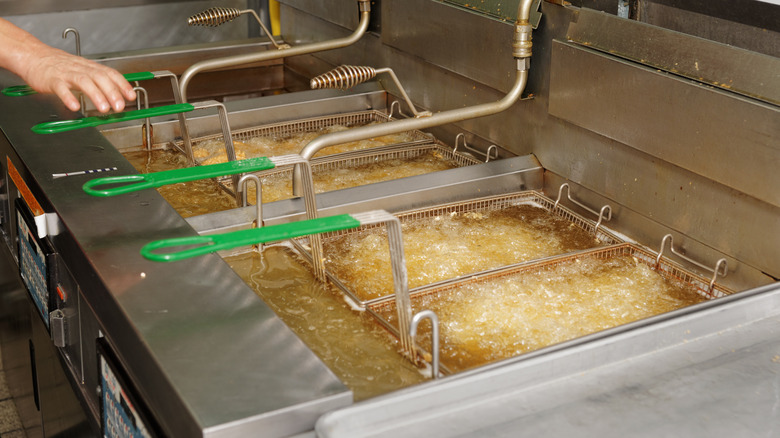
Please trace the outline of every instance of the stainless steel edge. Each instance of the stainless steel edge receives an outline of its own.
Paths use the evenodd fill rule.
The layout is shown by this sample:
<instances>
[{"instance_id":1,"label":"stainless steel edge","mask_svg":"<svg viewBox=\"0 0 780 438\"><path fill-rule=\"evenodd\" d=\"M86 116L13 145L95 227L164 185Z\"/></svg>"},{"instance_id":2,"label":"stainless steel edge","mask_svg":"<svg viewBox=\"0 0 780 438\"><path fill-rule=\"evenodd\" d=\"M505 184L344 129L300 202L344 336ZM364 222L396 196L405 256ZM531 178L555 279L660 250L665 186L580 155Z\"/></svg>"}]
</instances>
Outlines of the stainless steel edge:
<instances>
[{"instance_id":1,"label":"stainless steel edge","mask_svg":"<svg viewBox=\"0 0 780 438\"><path fill-rule=\"evenodd\" d=\"M446 203L524 190L539 190L542 186L543 170L534 156L522 156L481 164L383 182L336 191L317 194L318 213L322 216L360 212L379 209L396 212L429 206L431 202ZM188 223L201 234L232 231L252 226L254 207L247 207L228 211L187 218ZM264 220L267 225L301 220L305 217L302 199L298 198L265 204L263 210Z\"/></svg>"},{"instance_id":2,"label":"stainless steel edge","mask_svg":"<svg viewBox=\"0 0 780 438\"><path fill-rule=\"evenodd\" d=\"M398 436L421 437L435 435L441 437L485 436L502 437L551 435L604 436L714 435L755 436L777 431L776 414L772 411L776 401L780 311L780 286L771 285L751 291L651 318L571 341L484 368L426 383L415 388L370 400L325 415L317 422L316 431L318 437L383 437Z\"/></svg>"}]
</instances>

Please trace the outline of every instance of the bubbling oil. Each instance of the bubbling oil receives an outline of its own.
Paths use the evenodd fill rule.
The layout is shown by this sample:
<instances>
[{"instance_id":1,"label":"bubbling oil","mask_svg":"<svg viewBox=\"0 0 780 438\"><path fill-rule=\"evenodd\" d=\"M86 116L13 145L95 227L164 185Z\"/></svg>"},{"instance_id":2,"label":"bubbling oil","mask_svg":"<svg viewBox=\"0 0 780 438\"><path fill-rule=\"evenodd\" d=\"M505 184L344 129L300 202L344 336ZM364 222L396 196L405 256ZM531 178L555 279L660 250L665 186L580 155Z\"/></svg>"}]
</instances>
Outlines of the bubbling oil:
<instances>
[{"instance_id":1,"label":"bubbling oil","mask_svg":"<svg viewBox=\"0 0 780 438\"><path fill-rule=\"evenodd\" d=\"M351 128L343 125L331 125L318 130L302 132L284 135L271 135L257 136L239 141L234 141L234 148L236 155L245 158L276 156L290 154L297 154L310 142L316 138L325 134L344 131ZM316 153L315 157L400 143L412 141L414 139L412 133L403 133L386 135L359 141L345 143L328 147ZM193 154L198 162L202 164L212 164L227 161L224 139L212 139L203 141L193 145Z\"/></svg>"},{"instance_id":2,"label":"bubbling oil","mask_svg":"<svg viewBox=\"0 0 780 438\"><path fill-rule=\"evenodd\" d=\"M458 163L443 156L439 151L428 151L414 157L389 159L353 166L321 168L316 166L312 174L316 193L321 193L385 181L456 168ZM292 198L292 178L290 174L280 172L261 178L263 203ZM247 190L248 202L254 205L256 197L256 190L254 185L250 185Z\"/></svg>"},{"instance_id":3,"label":"bubbling oil","mask_svg":"<svg viewBox=\"0 0 780 438\"><path fill-rule=\"evenodd\" d=\"M415 157L390 159L353 166L338 168L334 167L316 169L313 176L316 193L320 193L411 176L424 174L458 167L458 163L443 156L440 152L430 151ZM235 208L236 204L234 198L221 188L216 181L208 179L163 186L157 189L182 217L188 217ZM126 152L125 156L140 173L146 173L187 167L187 161L183 154L170 150ZM292 198L292 178L290 173L276 173L261 178L263 203ZM248 184L247 197L249 204L255 204L256 192L254 184Z\"/></svg>"},{"instance_id":4,"label":"bubbling oil","mask_svg":"<svg viewBox=\"0 0 780 438\"><path fill-rule=\"evenodd\" d=\"M530 260L600 246L601 242L583 229L543 208L530 205L517 205L499 209L465 212L453 212L449 214L409 220L402 223L403 244L408 276L409 289L472 273ZM394 293L388 243L384 228L379 227L346 234L328 241L324 246L327 269L341 281L361 300L367 300Z\"/></svg>"},{"instance_id":5,"label":"bubbling oil","mask_svg":"<svg viewBox=\"0 0 780 438\"><path fill-rule=\"evenodd\" d=\"M237 207L235 199L222 189L214 179L206 179L161 186L157 190L168 203L183 217L191 217L218 211L222 211ZM186 155L172 150L155 150L153 151L138 151L124 154L125 158L130 162L139 173L149 173L188 167Z\"/></svg>"},{"instance_id":6,"label":"bubbling oil","mask_svg":"<svg viewBox=\"0 0 780 438\"><path fill-rule=\"evenodd\" d=\"M254 252L225 258L227 262L241 277L299 337L352 391L356 401L379 395L422 382L426 379L417 368L397 351L397 342L367 313L354 311L340 298L341 294L315 278L308 268L288 246L268 246L261 254Z\"/></svg>"},{"instance_id":7,"label":"bubbling oil","mask_svg":"<svg viewBox=\"0 0 780 438\"><path fill-rule=\"evenodd\" d=\"M414 312L429 308L436 313L440 322L441 362L455 372L511 357L595 332L704 301L705 297L699 294L694 287L676 280L668 279L629 254L605 259L584 257L524 273L517 273L479 282L465 283L454 288L413 299ZM396 321L395 309L389 306L377 312L388 321ZM423 330L418 342L426 348L430 346L430 330Z\"/></svg>"}]
</instances>

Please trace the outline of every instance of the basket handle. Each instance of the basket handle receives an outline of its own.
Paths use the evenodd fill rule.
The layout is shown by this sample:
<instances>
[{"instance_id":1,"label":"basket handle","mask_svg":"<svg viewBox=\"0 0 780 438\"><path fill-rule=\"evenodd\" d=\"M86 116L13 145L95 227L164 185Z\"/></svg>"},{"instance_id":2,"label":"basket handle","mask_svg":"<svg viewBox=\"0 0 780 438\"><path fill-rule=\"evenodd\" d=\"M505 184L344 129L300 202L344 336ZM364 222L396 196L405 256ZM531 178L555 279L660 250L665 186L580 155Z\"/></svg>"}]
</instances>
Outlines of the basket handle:
<instances>
[{"instance_id":1,"label":"basket handle","mask_svg":"<svg viewBox=\"0 0 780 438\"><path fill-rule=\"evenodd\" d=\"M273 169L277 166L269 157L259 157L216 164L168 170L154 173L118 176L95 178L85 183L82 188L88 194L93 196L106 197L129 193L149 188L159 187L165 185L244 173ZM98 187L116 184L125 184L120 186L101 189Z\"/></svg>"},{"instance_id":2,"label":"basket handle","mask_svg":"<svg viewBox=\"0 0 780 438\"><path fill-rule=\"evenodd\" d=\"M37 94L37 91L28 85L17 85L5 88L1 91L3 95L15 97ZM154 72L137 72L135 73L129 73L123 75L128 82L147 80L155 78Z\"/></svg>"},{"instance_id":3,"label":"basket handle","mask_svg":"<svg viewBox=\"0 0 780 438\"><path fill-rule=\"evenodd\" d=\"M170 105L98 116L88 117L70 120L60 120L41 123L31 127L32 131L38 134L48 134L59 133L79 129L126 121L193 111L196 108L191 103L183 103Z\"/></svg>"},{"instance_id":4,"label":"basket handle","mask_svg":"<svg viewBox=\"0 0 780 438\"><path fill-rule=\"evenodd\" d=\"M247 246L278 241L314 234L356 228L360 226L361 222L349 214L338 215L269 226L219 234L165 239L151 242L145 245L140 252L142 256L152 261L163 262L177 261L218 251L230 249L242 246ZM190 245L190 248L170 252L160 253L154 251Z\"/></svg>"}]
</instances>

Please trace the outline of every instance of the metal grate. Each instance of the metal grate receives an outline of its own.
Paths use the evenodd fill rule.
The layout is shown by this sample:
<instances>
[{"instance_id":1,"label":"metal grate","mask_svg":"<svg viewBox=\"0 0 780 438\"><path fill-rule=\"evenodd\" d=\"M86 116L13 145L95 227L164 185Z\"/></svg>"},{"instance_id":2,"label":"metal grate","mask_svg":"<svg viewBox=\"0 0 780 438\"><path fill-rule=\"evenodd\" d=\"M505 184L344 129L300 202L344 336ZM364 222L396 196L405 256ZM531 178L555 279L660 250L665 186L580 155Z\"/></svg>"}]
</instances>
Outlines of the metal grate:
<instances>
[{"instance_id":1,"label":"metal grate","mask_svg":"<svg viewBox=\"0 0 780 438\"><path fill-rule=\"evenodd\" d=\"M555 202L538 191L525 191L512 194L501 195L454 203L446 204L437 207L407 211L397 215L402 222L423 219L431 218L452 213L460 213L499 210L512 206L523 205L534 205L544 209L572 223L576 226L591 233L595 230L595 222L584 218L571 210L559 204L557 208L553 209ZM597 239L605 245L613 245L624 241L618 236L600 227L596 235ZM323 242L345 234L354 233L367 228L359 228L351 230L347 230L323 234Z\"/></svg>"},{"instance_id":2,"label":"metal grate","mask_svg":"<svg viewBox=\"0 0 780 438\"><path fill-rule=\"evenodd\" d=\"M669 259L661 256L660 263L656 266L657 254L631 243L623 243L609 247L550 257L542 260L523 263L467 277L444 284L425 287L410 291L410 298L413 304L413 309L420 310L421 305L414 306L414 302L420 300L425 297L433 295L438 298L466 285L486 282L503 277L535 273L554 266L587 258L606 260L623 256L630 256L654 270L668 280L681 282L693 288L700 295L709 300L726 296L735 292L717 283L710 289L710 280L687 270ZM366 309L377 321L382 326L394 336L398 336L398 328L396 323L387 320L381 314L393 309L394 303L391 299L384 298L380 301L376 301L368 304ZM428 351L417 344L415 348L422 353L421 357L425 358L430 357ZM446 374L452 374L451 370L442 363L440 371Z\"/></svg>"},{"instance_id":3,"label":"metal grate","mask_svg":"<svg viewBox=\"0 0 780 438\"><path fill-rule=\"evenodd\" d=\"M720 298L735 292L716 283L711 293L709 289L710 279L705 278L690 271L665 257L661 258L659 265L654 266L658 254L634 244L628 243L621 243L602 248L580 251L573 253L549 257L541 260L526 262L511 266L495 269L439 285L434 285L418 288L411 294L413 299L426 295L442 293L459 287L465 284L484 282L500 277L519 274L534 271L584 258L593 258L605 260L621 256L631 256L657 271L666 278L682 282L694 288L699 294L708 299ZM390 303L384 297L382 302L378 301L368 304L375 310Z\"/></svg>"},{"instance_id":4,"label":"metal grate","mask_svg":"<svg viewBox=\"0 0 780 438\"><path fill-rule=\"evenodd\" d=\"M543 208L592 234L595 227L595 222L583 218L565 207L560 205L553 210L554 201L535 191L525 191L512 194L489 197L443 205L431 208L421 209L396 214L402 224L414 220L432 218L454 212L461 213L494 210L500 210L510 206L523 205L532 205ZM351 289L328 270L326 265L326 273L331 282L335 285L351 300L359 307L364 308L374 303L378 303L393 299L393 294L366 300L362 300ZM329 232L321 235L323 245L327 245L334 240L340 237L376 228L378 226L368 225L354 229ZM605 246L618 244L624 241L604 228L600 227L595 235L598 241ZM295 245L304 256L310 259L310 254L304 248L305 238L294 240ZM423 289L431 285L411 289L411 293ZM453 280L447 280L436 284L448 282ZM480 274L465 274L471 276ZM484 272L492 272L492 269ZM531 263L531 261L521 263Z\"/></svg>"},{"instance_id":5,"label":"metal grate","mask_svg":"<svg viewBox=\"0 0 780 438\"><path fill-rule=\"evenodd\" d=\"M387 122L391 117L377 110L366 111L340 114L292 121L236 130L231 133L232 138L237 141L245 141L258 137L283 137L307 132L318 131L330 126L340 125L350 127L355 127L375 123ZM219 140L225 137L221 134L210 135L198 137L191 140L193 148L203 142L214 140ZM410 131L415 141L431 141L432 136L421 131ZM173 145L180 150L184 149L183 140L174 140Z\"/></svg>"},{"instance_id":6,"label":"metal grate","mask_svg":"<svg viewBox=\"0 0 780 438\"><path fill-rule=\"evenodd\" d=\"M399 159L412 159L431 152L441 154L442 159L454 163L458 167L464 167L482 162L475 158L458 153L442 143L430 141L426 144L410 145L406 144L396 145L386 148L372 148L368 150L354 151L322 157L312 158L311 165L312 171L315 175L319 171L354 168L363 165L380 163L384 161ZM284 169L264 171L255 173L262 178L285 176L292 178L292 168L284 168ZM220 178L225 185L229 185L230 177Z\"/></svg>"}]
</instances>

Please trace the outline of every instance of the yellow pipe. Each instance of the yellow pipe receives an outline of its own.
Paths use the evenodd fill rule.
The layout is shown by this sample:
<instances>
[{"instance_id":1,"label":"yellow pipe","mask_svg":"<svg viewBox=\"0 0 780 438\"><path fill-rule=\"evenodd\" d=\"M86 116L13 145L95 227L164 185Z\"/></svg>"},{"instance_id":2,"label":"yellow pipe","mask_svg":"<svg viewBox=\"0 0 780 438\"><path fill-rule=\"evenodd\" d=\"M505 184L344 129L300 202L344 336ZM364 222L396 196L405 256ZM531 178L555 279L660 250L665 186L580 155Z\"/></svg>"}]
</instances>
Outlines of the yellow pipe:
<instances>
[{"instance_id":1,"label":"yellow pipe","mask_svg":"<svg viewBox=\"0 0 780 438\"><path fill-rule=\"evenodd\" d=\"M269 16L270 18L272 35L277 36L281 34L280 15L280 8L278 0L269 0Z\"/></svg>"}]
</instances>

